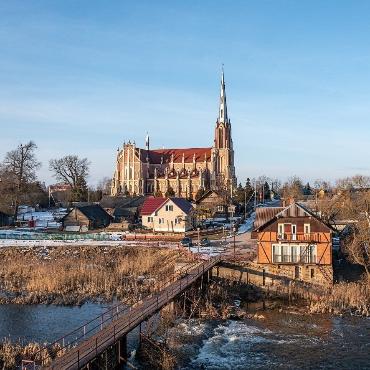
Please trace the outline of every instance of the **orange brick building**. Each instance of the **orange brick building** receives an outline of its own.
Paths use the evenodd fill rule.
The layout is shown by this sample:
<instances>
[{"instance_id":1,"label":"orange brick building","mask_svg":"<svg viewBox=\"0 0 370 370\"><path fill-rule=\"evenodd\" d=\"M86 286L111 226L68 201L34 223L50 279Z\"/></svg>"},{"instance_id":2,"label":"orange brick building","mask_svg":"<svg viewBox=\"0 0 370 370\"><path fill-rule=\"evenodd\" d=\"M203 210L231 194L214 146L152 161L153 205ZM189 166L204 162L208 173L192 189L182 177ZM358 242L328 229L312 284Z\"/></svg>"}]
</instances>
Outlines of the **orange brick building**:
<instances>
[{"instance_id":1,"label":"orange brick building","mask_svg":"<svg viewBox=\"0 0 370 370\"><path fill-rule=\"evenodd\" d=\"M266 207L257 209L254 230L257 235L258 243L257 262L263 265L266 272L285 276L292 279L306 281L313 283L322 284L332 283L333 279L332 260L332 231L331 227L327 225L316 215L299 203L294 203L286 207Z\"/></svg>"}]
</instances>

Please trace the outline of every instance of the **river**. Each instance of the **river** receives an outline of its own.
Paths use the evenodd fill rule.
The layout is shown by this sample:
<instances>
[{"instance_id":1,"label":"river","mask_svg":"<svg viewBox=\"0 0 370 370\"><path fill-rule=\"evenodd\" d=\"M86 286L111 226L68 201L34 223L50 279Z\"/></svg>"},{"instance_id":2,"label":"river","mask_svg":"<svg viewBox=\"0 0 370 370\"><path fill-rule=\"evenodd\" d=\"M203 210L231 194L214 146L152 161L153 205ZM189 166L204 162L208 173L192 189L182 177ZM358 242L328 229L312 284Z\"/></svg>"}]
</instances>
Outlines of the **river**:
<instances>
[{"instance_id":1,"label":"river","mask_svg":"<svg viewBox=\"0 0 370 370\"><path fill-rule=\"evenodd\" d=\"M12 304L0 305L0 338L8 337L13 341L19 340L23 342L35 341L40 343L51 342L55 340L80 326L84 323L98 316L102 313L107 310L109 306L100 304L90 303L86 303L80 307L76 306L37 305L22 305Z\"/></svg>"},{"instance_id":2,"label":"river","mask_svg":"<svg viewBox=\"0 0 370 370\"><path fill-rule=\"evenodd\" d=\"M179 368L184 370L199 369L219 370L224 369L364 369L370 369L370 319L358 317L319 315L305 315L292 312L261 311L259 319L227 320L203 320L199 319L179 320L176 325L170 332L170 347L177 355ZM0 305L0 337L9 337L13 340L49 342L102 313L107 309L106 305L89 303L79 307L71 307L39 305ZM131 337L130 347L137 342L137 332L135 338Z\"/></svg>"},{"instance_id":3,"label":"river","mask_svg":"<svg viewBox=\"0 0 370 370\"><path fill-rule=\"evenodd\" d=\"M219 370L224 369L360 369L370 369L370 319L355 317L339 317L324 315L307 315L288 313L282 313L275 311L264 311L262 319L244 319L240 321L231 320L221 321L205 321L196 319L180 323L176 329L179 334L171 345L178 358L183 358L180 368L184 370L199 369Z\"/></svg>"}]
</instances>

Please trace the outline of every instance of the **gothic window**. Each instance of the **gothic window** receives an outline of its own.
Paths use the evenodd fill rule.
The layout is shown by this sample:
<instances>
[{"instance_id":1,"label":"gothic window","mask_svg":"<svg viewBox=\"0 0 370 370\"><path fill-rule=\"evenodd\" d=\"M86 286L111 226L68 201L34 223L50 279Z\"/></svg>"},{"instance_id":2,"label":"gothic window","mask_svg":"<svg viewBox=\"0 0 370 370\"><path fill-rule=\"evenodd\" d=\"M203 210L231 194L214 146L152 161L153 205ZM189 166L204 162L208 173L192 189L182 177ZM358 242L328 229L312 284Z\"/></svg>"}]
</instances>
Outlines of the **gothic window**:
<instances>
[{"instance_id":1,"label":"gothic window","mask_svg":"<svg viewBox=\"0 0 370 370\"><path fill-rule=\"evenodd\" d=\"M219 147L222 148L223 146L223 131L221 127L219 130Z\"/></svg>"}]
</instances>

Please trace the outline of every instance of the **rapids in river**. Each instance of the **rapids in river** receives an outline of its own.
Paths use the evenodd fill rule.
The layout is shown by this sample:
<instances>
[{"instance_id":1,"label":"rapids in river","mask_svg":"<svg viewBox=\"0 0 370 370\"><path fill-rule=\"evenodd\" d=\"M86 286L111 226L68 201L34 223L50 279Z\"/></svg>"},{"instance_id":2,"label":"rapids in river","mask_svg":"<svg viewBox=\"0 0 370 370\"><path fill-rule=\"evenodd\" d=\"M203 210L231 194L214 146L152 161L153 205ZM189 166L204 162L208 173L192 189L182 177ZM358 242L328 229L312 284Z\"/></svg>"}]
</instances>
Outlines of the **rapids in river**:
<instances>
[{"instance_id":1,"label":"rapids in river","mask_svg":"<svg viewBox=\"0 0 370 370\"><path fill-rule=\"evenodd\" d=\"M261 319L252 319L217 321L207 321L195 319L179 324L176 330L180 333L172 344L172 348L178 353L178 358L184 359L180 366L182 370L199 369L221 370L226 369L370 369L370 318L354 317L339 317L324 315L306 315L273 311L264 311Z\"/></svg>"},{"instance_id":2,"label":"rapids in river","mask_svg":"<svg viewBox=\"0 0 370 370\"><path fill-rule=\"evenodd\" d=\"M175 353L178 360L178 368L185 370L198 369L220 370L227 369L370 369L370 318L344 316L312 315L274 310L258 311L258 317L239 320L206 320L200 319L178 320L168 334L170 350ZM95 317L107 309L106 305L89 303L79 307L70 307L39 305L0 305L0 337L7 337L15 341L19 339L24 342L33 341L43 342L55 339L78 326L82 323ZM129 349L134 351L138 344L138 332L129 335ZM145 368L134 360L132 361L140 368Z\"/></svg>"}]
</instances>

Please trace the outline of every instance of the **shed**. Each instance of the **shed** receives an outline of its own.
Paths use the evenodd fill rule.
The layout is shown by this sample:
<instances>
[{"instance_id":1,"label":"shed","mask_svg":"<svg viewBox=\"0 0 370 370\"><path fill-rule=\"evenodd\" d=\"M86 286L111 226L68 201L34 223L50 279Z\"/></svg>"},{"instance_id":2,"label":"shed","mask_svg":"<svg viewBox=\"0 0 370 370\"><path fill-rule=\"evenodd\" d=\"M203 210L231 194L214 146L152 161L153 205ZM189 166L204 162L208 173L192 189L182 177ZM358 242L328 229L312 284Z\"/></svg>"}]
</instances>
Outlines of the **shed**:
<instances>
[{"instance_id":1,"label":"shed","mask_svg":"<svg viewBox=\"0 0 370 370\"><path fill-rule=\"evenodd\" d=\"M93 229L102 228L107 227L114 218L106 212L100 205L94 204L95 205L77 206L70 210L67 215L62 218L62 222L64 230L71 230L75 231L77 227L81 231L85 231Z\"/></svg>"}]
</instances>

